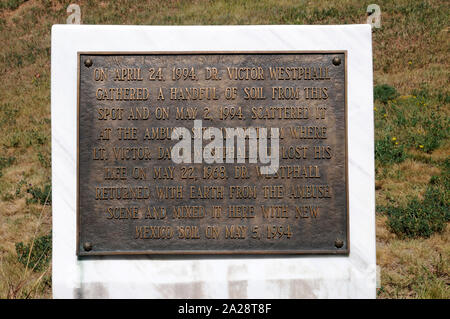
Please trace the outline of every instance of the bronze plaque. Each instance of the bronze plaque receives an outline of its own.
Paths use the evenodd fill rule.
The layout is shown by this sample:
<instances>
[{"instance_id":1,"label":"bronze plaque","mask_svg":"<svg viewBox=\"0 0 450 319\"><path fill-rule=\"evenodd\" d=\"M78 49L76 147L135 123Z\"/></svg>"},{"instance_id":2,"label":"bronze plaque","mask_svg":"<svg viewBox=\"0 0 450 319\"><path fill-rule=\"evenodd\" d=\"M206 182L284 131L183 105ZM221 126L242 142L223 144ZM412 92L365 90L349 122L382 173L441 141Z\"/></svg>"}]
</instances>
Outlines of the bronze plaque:
<instances>
[{"instance_id":1,"label":"bronze plaque","mask_svg":"<svg viewBox=\"0 0 450 319\"><path fill-rule=\"evenodd\" d=\"M155 52L148 53L86 52L78 54L78 207L77 252L78 256L132 254L349 254L347 148L346 51L284 52ZM264 174L262 167L273 166L275 173Z\"/></svg>"}]
</instances>

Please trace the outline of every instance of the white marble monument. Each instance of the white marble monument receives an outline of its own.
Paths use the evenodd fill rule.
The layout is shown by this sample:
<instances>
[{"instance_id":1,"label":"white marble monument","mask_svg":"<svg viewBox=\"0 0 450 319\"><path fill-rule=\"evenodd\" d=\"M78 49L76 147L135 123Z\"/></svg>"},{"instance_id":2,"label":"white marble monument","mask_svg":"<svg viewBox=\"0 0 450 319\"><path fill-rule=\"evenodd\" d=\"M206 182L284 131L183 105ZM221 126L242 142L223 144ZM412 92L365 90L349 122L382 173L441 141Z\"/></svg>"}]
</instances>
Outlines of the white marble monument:
<instances>
[{"instance_id":1,"label":"white marble monument","mask_svg":"<svg viewBox=\"0 0 450 319\"><path fill-rule=\"evenodd\" d=\"M52 169L53 200L53 298L376 298L375 201L374 180L374 144L371 25L306 26L147 26L57 25L52 27L51 68ZM230 256L202 257L191 255L180 257L135 256L80 258L76 256L77 142L77 52L90 52L126 51L131 52L176 51L285 51L347 50L347 64L349 215L350 250L349 256L341 255L248 256Z\"/></svg>"}]
</instances>

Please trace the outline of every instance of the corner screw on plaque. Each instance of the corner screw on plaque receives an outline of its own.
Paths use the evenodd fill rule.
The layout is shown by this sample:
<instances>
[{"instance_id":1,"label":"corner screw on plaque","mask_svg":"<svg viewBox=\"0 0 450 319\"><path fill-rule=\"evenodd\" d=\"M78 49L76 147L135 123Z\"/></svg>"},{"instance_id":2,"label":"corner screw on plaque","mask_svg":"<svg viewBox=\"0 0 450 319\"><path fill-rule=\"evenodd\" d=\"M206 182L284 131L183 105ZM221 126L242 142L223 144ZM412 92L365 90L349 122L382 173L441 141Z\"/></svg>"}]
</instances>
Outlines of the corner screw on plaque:
<instances>
[{"instance_id":1,"label":"corner screw on plaque","mask_svg":"<svg viewBox=\"0 0 450 319\"><path fill-rule=\"evenodd\" d=\"M87 251L91 251L92 249L92 244L89 242L85 242L83 245L84 250Z\"/></svg>"},{"instance_id":2,"label":"corner screw on plaque","mask_svg":"<svg viewBox=\"0 0 450 319\"><path fill-rule=\"evenodd\" d=\"M84 61L85 66L89 68L91 66L92 66L93 63L91 59L89 58Z\"/></svg>"},{"instance_id":3,"label":"corner screw on plaque","mask_svg":"<svg viewBox=\"0 0 450 319\"><path fill-rule=\"evenodd\" d=\"M341 63L341 59L338 57L334 57L332 61L332 63L336 66L340 65Z\"/></svg>"},{"instance_id":4,"label":"corner screw on plaque","mask_svg":"<svg viewBox=\"0 0 450 319\"><path fill-rule=\"evenodd\" d=\"M342 248L344 244L344 242L342 241L343 240L337 239L335 241L335 247L338 248Z\"/></svg>"}]
</instances>

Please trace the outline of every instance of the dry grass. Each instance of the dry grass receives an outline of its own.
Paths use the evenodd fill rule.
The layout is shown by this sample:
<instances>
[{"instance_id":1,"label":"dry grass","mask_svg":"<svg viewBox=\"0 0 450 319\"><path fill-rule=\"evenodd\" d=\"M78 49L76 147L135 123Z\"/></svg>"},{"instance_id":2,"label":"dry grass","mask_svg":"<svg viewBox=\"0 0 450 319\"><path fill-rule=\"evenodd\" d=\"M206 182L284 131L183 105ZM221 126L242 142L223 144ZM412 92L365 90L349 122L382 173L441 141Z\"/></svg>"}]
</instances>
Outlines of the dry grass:
<instances>
[{"instance_id":1,"label":"dry grass","mask_svg":"<svg viewBox=\"0 0 450 319\"><path fill-rule=\"evenodd\" d=\"M5 217L0 214L0 218L1 225L6 225L5 233L9 235L15 234L22 237L18 238L12 236L4 238L5 245L1 247L0 258L0 298L16 299L17 298L51 298L51 265L47 265L42 271L35 271L35 266L31 266L30 259L34 247L33 245L37 237L44 231L50 228L50 207L45 203L39 210L38 214L31 212L20 214L14 214ZM24 241L31 243L30 253L28 254L26 264L22 265L14 252L15 242ZM11 212L21 212L19 207L11 207ZM19 201L19 205L25 201ZM30 207L32 209L37 207Z\"/></svg>"},{"instance_id":2,"label":"dry grass","mask_svg":"<svg viewBox=\"0 0 450 319\"><path fill-rule=\"evenodd\" d=\"M450 231L448 228L443 234L434 234L430 238L425 240L421 239L400 240L386 228L386 217L382 216L377 216L376 220L377 224L377 263L381 268L381 287L378 292L378 298L441 298L446 299L450 298L450 248L449 244L450 236Z\"/></svg>"},{"instance_id":3,"label":"dry grass","mask_svg":"<svg viewBox=\"0 0 450 319\"><path fill-rule=\"evenodd\" d=\"M12 162L1 169L0 182L0 298L51 298L51 268L35 273L18 262L15 247L16 242L30 243L35 238L51 232L51 210L49 206L29 202L31 195L25 191L29 186L41 188L51 180L50 114L50 32L52 24L65 23L67 17L66 8L73 1L81 6L83 24L143 24L147 25L246 24L336 24L365 23L368 1L350 0L317 1L275 0L244 1L206 0L141 1L137 0L97 1L2 0L0 4L0 42L4 44L0 49L0 75L3 81L0 95L0 158L15 158ZM426 89L433 97L428 108L423 108L424 118L437 113L449 118L449 107L435 97L440 95L448 98L450 73L448 58L449 46L448 1L381 0L376 2L382 9L382 28L373 31L374 84L388 83L404 96L413 95L414 90ZM450 298L448 269L449 261L449 230L426 239L400 240L385 227L386 216L378 215L377 220L377 260L381 268L382 287L379 291L380 298ZM404 205L410 196L422 196L432 176L441 173L441 166L450 153L450 142L446 139L429 154L413 147L407 150L409 158L401 164L377 165L377 205ZM392 118L387 117L384 129L376 132L376 136L394 132L401 142L406 143L413 133L398 128ZM419 106L414 100L400 100L396 102L404 108L407 117ZM419 127L417 134L422 134L424 129Z\"/></svg>"},{"instance_id":4,"label":"dry grass","mask_svg":"<svg viewBox=\"0 0 450 319\"><path fill-rule=\"evenodd\" d=\"M426 190L432 176L439 174L441 170L437 167L429 164L408 159L401 163L386 167L381 176L378 176L377 182L376 201L377 205L385 206L395 202L400 205L404 205L412 196L416 195L421 199Z\"/></svg>"}]
</instances>

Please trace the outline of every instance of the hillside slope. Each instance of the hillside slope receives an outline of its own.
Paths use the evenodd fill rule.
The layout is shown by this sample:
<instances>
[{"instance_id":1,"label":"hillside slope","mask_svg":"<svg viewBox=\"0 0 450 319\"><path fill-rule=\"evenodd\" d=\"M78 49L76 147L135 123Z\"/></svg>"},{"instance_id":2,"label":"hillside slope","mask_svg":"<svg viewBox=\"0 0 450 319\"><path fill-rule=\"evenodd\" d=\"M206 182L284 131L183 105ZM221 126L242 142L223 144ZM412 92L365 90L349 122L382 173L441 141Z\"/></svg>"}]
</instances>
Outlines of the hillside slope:
<instances>
[{"instance_id":1,"label":"hillside slope","mask_svg":"<svg viewBox=\"0 0 450 319\"><path fill-rule=\"evenodd\" d=\"M381 8L381 28L373 30L374 79L376 91L375 112L376 138L377 262L381 267L381 287L378 291L379 298L450 298L449 258L450 252L448 221L449 125L449 51L448 1L380 1L376 2ZM67 17L66 8L71 1L2 0L0 8L0 72L2 83L0 93L0 207L0 298L51 298L51 269L48 257L50 252L51 214L50 34L52 25L65 23ZM345 0L322 1L274 0L244 1L207 0L187 1L77 1L82 11L82 24L196 25L257 24L342 24L365 23L367 6L373 1ZM418 225L416 215L419 211L427 224Z\"/></svg>"}]
</instances>

